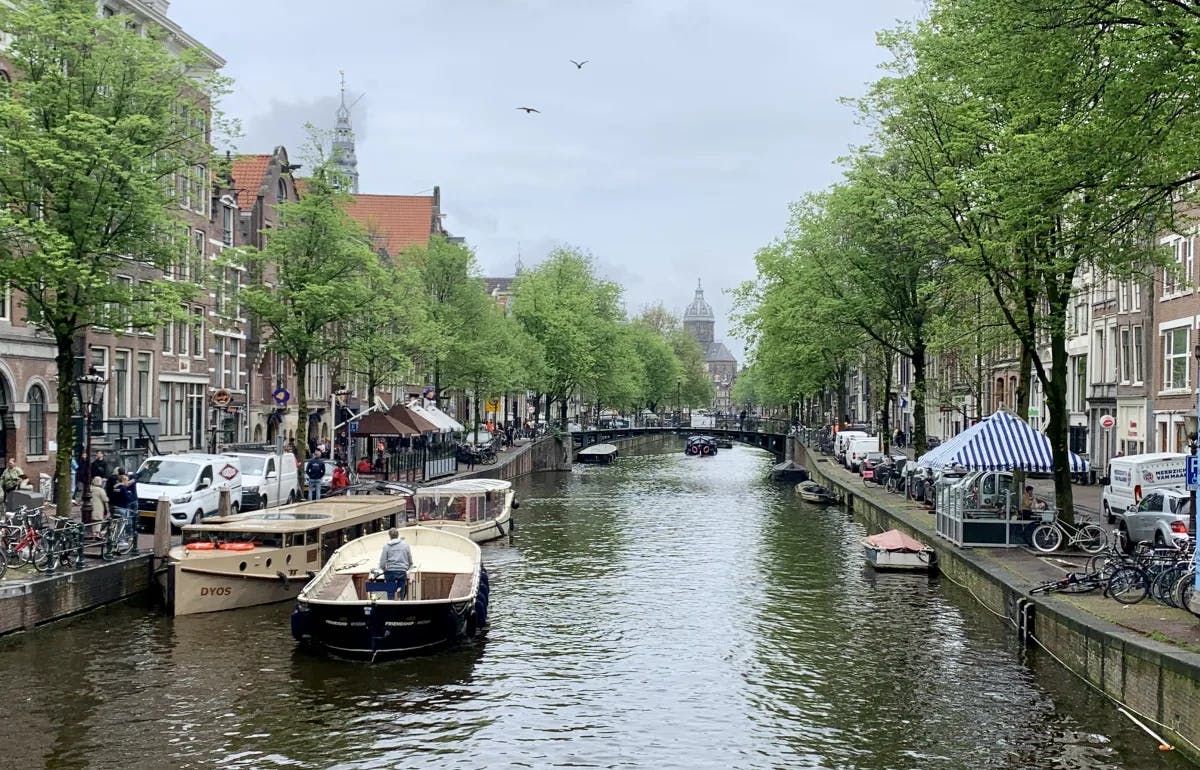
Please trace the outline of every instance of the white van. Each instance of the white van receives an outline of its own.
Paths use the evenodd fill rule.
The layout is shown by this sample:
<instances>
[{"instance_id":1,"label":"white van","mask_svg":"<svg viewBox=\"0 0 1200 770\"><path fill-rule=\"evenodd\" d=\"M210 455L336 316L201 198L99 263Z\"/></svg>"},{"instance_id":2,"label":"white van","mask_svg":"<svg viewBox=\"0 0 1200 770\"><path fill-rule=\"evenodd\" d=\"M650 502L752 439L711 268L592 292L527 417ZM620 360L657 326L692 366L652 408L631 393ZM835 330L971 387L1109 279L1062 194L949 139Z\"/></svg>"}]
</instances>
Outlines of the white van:
<instances>
[{"instance_id":1,"label":"white van","mask_svg":"<svg viewBox=\"0 0 1200 770\"><path fill-rule=\"evenodd\" d=\"M867 433L863 431L844 430L846 431L840 431L836 434L834 448L834 457L837 462L842 463L846 454L849 442L853 439L869 437Z\"/></svg>"},{"instance_id":2,"label":"white van","mask_svg":"<svg viewBox=\"0 0 1200 770\"><path fill-rule=\"evenodd\" d=\"M858 472L862 461L869 452L881 452L880 436L867 436L854 438L848 442L845 455L845 466L853 472Z\"/></svg>"},{"instance_id":3,"label":"white van","mask_svg":"<svg viewBox=\"0 0 1200 770\"><path fill-rule=\"evenodd\" d=\"M229 488L233 512L240 510L242 493L241 458L232 456L201 454L196 453L147 457L138 470L136 476L140 514L144 518L154 519L159 498L165 496L171 500L171 524L177 527L218 514L220 490ZM154 528L152 522L147 529Z\"/></svg>"},{"instance_id":4,"label":"white van","mask_svg":"<svg viewBox=\"0 0 1200 770\"><path fill-rule=\"evenodd\" d=\"M242 480L241 510L245 511L296 502L302 499L296 460L293 453L245 452L226 452L226 456L239 458L241 462Z\"/></svg>"},{"instance_id":5,"label":"white van","mask_svg":"<svg viewBox=\"0 0 1200 770\"><path fill-rule=\"evenodd\" d=\"M1186 455L1179 453L1149 453L1111 458L1108 465L1109 483L1104 487L1101 497L1101 507L1109 524L1114 523L1116 514L1124 512L1128 507L1138 504L1149 489L1184 489L1186 482Z\"/></svg>"}]
</instances>

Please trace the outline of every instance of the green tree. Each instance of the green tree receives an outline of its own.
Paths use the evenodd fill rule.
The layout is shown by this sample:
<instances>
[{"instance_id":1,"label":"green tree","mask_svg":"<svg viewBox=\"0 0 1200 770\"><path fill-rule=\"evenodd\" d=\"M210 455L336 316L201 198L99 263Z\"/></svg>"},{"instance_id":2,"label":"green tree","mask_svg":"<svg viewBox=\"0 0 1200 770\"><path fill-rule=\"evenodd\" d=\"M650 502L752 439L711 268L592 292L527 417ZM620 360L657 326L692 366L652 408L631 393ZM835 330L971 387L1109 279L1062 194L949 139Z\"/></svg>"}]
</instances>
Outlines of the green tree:
<instances>
[{"instance_id":1,"label":"green tree","mask_svg":"<svg viewBox=\"0 0 1200 770\"><path fill-rule=\"evenodd\" d=\"M241 293L242 301L268 333L265 346L291 360L296 372L298 423L296 439L297 450L307 456L308 401L308 366L312 364L331 362L342 354L340 328L352 325L364 308L369 307L379 287L385 284L384 272L363 231L345 211L349 196L339 191L336 171L319 156L304 196L297 202L278 205L278 225L263 250L246 252L241 256L252 273L274 277L273 282L245 287Z\"/></svg>"},{"instance_id":2,"label":"green tree","mask_svg":"<svg viewBox=\"0 0 1200 770\"><path fill-rule=\"evenodd\" d=\"M429 243L414 247L405 253L404 260L416 267L424 290L428 317L425 337L419 345L426 368L432 373L435 396L439 403L450 387L467 385L459 375L464 371L474 371L474 364L466 359L475 352L474 344L486 325L490 310L496 305L486 294L474 254L466 245L449 241L443 236L435 236Z\"/></svg>"},{"instance_id":3,"label":"green tree","mask_svg":"<svg viewBox=\"0 0 1200 770\"><path fill-rule=\"evenodd\" d=\"M18 75L12 82L0 81L0 283L21 292L29 322L52 337L56 347L57 456L56 460L58 513L69 514L69 485L78 340L91 327L150 329L179 314L180 302L196 288L188 284L162 280L163 272L181 259L184 245L172 236L177 233L173 180L209 158L211 151L204 128L196 128L188 117L208 114L210 102L224 87L223 80L201 73L198 51L173 58L157 40L130 31L121 18L102 19L92 0L14 0L0 4L0 28L12 37L5 54ZM124 283L115 279L117 271L135 273L140 280Z\"/></svg>"},{"instance_id":4,"label":"green tree","mask_svg":"<svg viewBox=\"0 0 1200 770\"><path fill-rule=\"evenodd\" d=\"M414 368L414 359L420 356L431 334L427 298L419 271L413 266L403 263L383 262L378 273L381 279L367 299L366 304L350 319L340 326L344 358L342 368L345 374L360 377L367 385L368 402L372 403L379 388L403 383Z\"/></svg>"},{"instance_id":5,"label":"green tree","mask_svg":"<svg viewBox=\"0 0 1200 770\"><path fill-rule=\"evenodd\" d=\"M645 320L636 319L629 324L635 354L640 363L643 376L635 399L630 401L640 409L645 408L657 413L662 405L672 403L675 397L676 381L683 373L682 365L670 343L659 330Z\"/></svg>"},{"instance_id":6,"label":"green tree","mask_svg":"<svg viewBox=\"0 0 1200 770\"><path fill-rule=\"evenodd\" d=\"M598 382L604 369L604 357L610 354L617 335L617 324L620 318L618 285L597 277L592 259L575 249L561 248L552 252L542 264L519 275L514 283L513 315L543 351L544 367L535 389L544 395L547 420L554 402L560 404L560 418L565 425L567 401L580 385Z\"/></svg>"}]
</instances>

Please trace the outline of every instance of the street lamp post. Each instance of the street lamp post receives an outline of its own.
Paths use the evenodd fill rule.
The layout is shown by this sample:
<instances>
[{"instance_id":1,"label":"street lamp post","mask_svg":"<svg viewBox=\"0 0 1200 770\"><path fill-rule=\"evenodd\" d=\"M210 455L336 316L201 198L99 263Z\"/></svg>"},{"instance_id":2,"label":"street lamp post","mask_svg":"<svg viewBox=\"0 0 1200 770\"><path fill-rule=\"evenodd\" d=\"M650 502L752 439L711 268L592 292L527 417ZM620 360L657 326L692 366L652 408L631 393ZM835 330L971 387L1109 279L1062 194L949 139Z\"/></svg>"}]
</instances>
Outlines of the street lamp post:
<instances>
[{"instance_id":1,"label":"street lamp post","mask_svg":"<svg viewBox=\"0 0 1200 770\"><path fill-rule=\"evenodd\" d=\"M81 505L81 518L84 523L90 523L92 519L91 470L92 466L91 453L91 423L94 409L102 403L106 381L93 366L87 374L79 377L77 381L78 396L84 418L85 446L84 481L83 499Z\"/></svg>"}]
</instances>

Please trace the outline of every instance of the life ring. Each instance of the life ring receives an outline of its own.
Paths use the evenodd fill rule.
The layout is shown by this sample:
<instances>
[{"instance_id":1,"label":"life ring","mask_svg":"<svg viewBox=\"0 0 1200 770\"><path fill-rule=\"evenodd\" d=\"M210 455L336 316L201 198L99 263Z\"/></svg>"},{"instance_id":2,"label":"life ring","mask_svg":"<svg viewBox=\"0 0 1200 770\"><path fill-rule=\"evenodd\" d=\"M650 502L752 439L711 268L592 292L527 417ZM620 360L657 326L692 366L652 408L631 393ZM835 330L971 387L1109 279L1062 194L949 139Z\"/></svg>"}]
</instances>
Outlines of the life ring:
<instances>
[{"instance_id":1,"label":"life ring","mask_svg":"<svg viewBox=\"0 0 1200 770\"><path fill-rule=\"evenodd\" d=\"M186 544L185 547L187 550L202 551L212 550L216 548L216 544L209 541L199 541Z\"/></svg>"},{"instance_id":2,"label":"life ring","mask_svg":"<svg viewBox=\"0 0 1200 770\"><path fill-rule=\"evenodd\" d=\"M701 449L701 453L704 455L711 455L712 451L712 447L708 445L704 445Z\"/></svg>"},{"instance_id":3,"label":"life ring","mask_svg":"<svg viewBox=\"0 0 1200 770\"><path fill-rule=\"evenodd\" d=\"M245 542L227 542L219 544L218 548L221 550L234 551L248 551L252 550L256 547L253 543Z\"/></svg>"},{"instance_id":4,"label":"life ring","mask_svg":"<svg viewBox=\"0 0 1200 770\"><path fill-rule=\"evenodd\" d=\"M687 447L686 453L693 456L699 454L700 451L699 448L694 445Z\"/></svg>"}]
</instances>

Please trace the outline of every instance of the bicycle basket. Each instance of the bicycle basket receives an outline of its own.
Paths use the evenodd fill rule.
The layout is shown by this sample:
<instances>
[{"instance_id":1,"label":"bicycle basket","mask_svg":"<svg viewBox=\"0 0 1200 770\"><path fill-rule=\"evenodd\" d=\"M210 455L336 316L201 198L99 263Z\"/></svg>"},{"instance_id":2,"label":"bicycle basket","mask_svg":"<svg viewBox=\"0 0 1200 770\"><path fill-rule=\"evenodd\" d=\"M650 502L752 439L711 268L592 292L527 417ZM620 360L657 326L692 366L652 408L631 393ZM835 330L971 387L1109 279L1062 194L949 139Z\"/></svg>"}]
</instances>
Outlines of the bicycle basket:
<instances>
[{"instance_id":1,"label":"bicycle basket","mask_svg":"<svg viewBox=\"0 0 1200 770\"><path fill-rule=\"evenodd\" d=\"M1045 523L1053 523L1056 518L1056 513L1052 511L1042 511L1040 515L1041 521Z\"/></svg>"}]
</instances>

